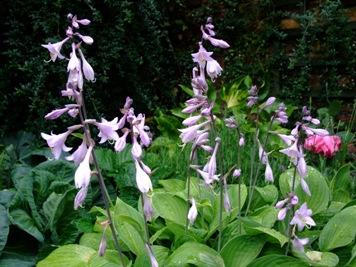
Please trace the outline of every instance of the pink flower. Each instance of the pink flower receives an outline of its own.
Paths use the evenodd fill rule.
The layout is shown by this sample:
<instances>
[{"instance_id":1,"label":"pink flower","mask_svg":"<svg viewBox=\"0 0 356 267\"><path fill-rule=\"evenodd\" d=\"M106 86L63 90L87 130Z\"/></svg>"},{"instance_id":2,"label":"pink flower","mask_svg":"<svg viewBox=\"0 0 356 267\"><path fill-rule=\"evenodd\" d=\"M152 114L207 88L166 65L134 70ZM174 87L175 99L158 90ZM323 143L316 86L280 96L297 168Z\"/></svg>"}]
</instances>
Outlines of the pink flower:
<instances>
[{"instance_id":1,"label":"pink flower","mask_svg":"<svg viewBox=\"0 0 356 267\"><path fill-rule=\"evenodd\" d=\"M46 140L48 145L51 149L55 159L59 159L59 158L61 154L62 150L66 152L70 151L72 148L66 146L65 143L66 140L71 131L67 131L67 132L56 135L56 134L51 133L51 135L45 134L46 133L41 133L42 138Z\"/></svg>"},{"instance_id":2,"label":"pink flower","mask_svg":"<svg viewBox=\"0 0 356 267\"><path fill-rule=\"evenodd\" d=\"M336 152L340 149L341 144L341 140L339 136L336 135L332 136L327 136L313 135L308 137L305 141L304 145L305 149L306 149L315 153L323 155L330 158L330 157L334 156Z\"/></svg>"}]
</instances>

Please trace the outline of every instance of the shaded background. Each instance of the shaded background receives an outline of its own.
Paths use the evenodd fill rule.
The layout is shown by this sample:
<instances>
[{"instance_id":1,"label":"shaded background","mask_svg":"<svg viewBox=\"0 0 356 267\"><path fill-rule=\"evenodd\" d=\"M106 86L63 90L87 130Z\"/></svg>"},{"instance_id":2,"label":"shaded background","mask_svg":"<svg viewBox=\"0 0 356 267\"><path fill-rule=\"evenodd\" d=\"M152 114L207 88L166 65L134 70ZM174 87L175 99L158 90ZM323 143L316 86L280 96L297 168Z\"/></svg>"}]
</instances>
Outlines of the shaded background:
<instances>
[{"instance_id":1,"label":"shaded background","mask_svg":"<svg viewBox=\"0 0 356 267\"><path fill-rule=\"evenodd\" d=\"M311 101L317 105L329 106L334 114L346 121L355 93L356 37L355 33L356 9L355 1L342 1L248 0L242 1L230 0L209 1L199 0L184 1L176 0L152 0L130 1L104 0L86 1L42 0L13 0L3 2L0 13L1 21L0 119L2 124L0 136L23 130L34 132L48 131L54 127L54 122L46 122L43 118L45 114L66 102L59 95L66 81L66 61L45 63L49 58L48 52L39 45L62 40L67 26L66 14L70 12L91 20L92 24L81 28L81 32L94 37L94 45L85 47L86 57L95 70L97 79L94 84L86 83L88 109L95 118L105 117L109 119L117 116L126 96L131 95L137 110L152 116L159 110L165 110L178 105L185 97L179 88L178 84L189 84L192 65L190 53L195 52L201 35L199 28L208 16L212 16L219 36L232 46L226 51L219 50L215 56L221 61L224 68L223 81L229 82L242 75L249 74L257 85L265 84L263 90L298 104ZM60 118L61 122L55 123L58 131L66 124L66 118Z\"/></svg>"}]
</instances>

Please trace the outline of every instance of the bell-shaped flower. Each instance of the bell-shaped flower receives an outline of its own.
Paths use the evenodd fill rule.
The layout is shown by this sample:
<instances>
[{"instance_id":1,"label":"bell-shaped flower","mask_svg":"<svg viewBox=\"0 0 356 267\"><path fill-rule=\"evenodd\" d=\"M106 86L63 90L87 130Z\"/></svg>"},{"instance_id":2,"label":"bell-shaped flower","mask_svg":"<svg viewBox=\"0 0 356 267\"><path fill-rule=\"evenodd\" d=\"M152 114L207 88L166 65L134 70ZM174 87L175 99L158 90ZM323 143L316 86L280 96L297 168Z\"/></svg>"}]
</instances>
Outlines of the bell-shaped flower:
<instances>
[{"instance_id":1,"label":"bell-shaped flower","mask_svg":"<svg viewBox=\"0 0 356 267\"><path fill-rule=\"evenodd\" d=\"M94 41L92 37L88 36L84 36L78 33L74 34L78 36L79 36L80 39L87 44L91 45Z\"/></svg>"},{"instance_id":2,"label":"bell-shaped flower","mask_svg":"<svg viewBox=\"0 0 356 267\"><path fill-rule=\"evenodd\" d=\"M90 146L87 151L85 156L83 160L79 165L75 173L75 178L74 176L75 181L75 185L77 189L78 188L88 187L90 180L91 174L90 163L90 159L93 147L91 146Z\"/></svg>"},{"instance_id":3,"label":"bell-shaped flower","mask_svg":"<svg viewBox=\"0 0 356 267\"><path fill-rule=\"evenodd\" d=\"M312 210L308 208L306 203L303 203L301 207L297 210L296 210L293 218L290 223L290 225L297 225L298 229L298 231L302 231L304 228L305 227L310 228L310 226L314 226L316 225L314 221L311 217L312 213Z\"/></svg>"},{"instance_id":4,"label":"bell-shaped flower","mask_svg":"<svg viewBox=\"0 0 356 267\"><path fill-rule=\"evenodd\" d=\"M311 196L311 192L308 185L303 177L302 179L301 177L300 183L303 190L307 195Z\"/></svg>"},{"instance_id":5,"label":"bell-shaped flower","mask_svg":"<svg viewBox=\"0 0 356 267\"><path fill-rule=\"evenodd\" d=\"M276 98L277 97L269 97L264 104L264 107L269 107L270 106L275 102Z\"/></svg>"},{"instance_id":6,"label":"bell-shaped flower","mask_svg":"<svg viewBox=\"0 0 356 267\"><path fill-rule=\"evenodd\" d=\"M49 120L53 120L56 119L69 110L70 109L66 107L61 109L56 109L51 112L47 114L46 114L44 118Z\"/></svg>"},{"instance_id":7,"label":"bell-shaped flower","mask_svg":"<svg viewBox=\"0 0 356 267\"><path fill-rule=\"evenodd\" d=\"M236 121L234 117L230 117L225 119L224 118L225 126L232 129L237 128L237 124Z\"/></svg>"},{"instance_id":8,"label":"bell-shaped flower","mask_svg":"<svg viewBox=\"0 0 356 267\"><path fill-rule=\"evenodd\" d=\"M90 81L94 82L95 80L94 71L90 64L89 64L85 58L83 53L82 53L81 49L79 49L79 53L81 57L82 62L82 66L84 77L89 81Z\"/></svg>"},{"instance_id":9,"label":"bell-shaped flower","mask_svg":"<svg viewBox=\"0 0 356 267\"><path fill-rule=\"evenodd\" d=\"M192 126L196 124L201 118L201 115L195 115L197 116L192 116L185 119L182 123L183 125L188 126Z\"/></svg>"},{"instance_id":10,"label":"bell-shaped flower","mask_svg":"<svg viewBox=\"0 0 356 267\"><path fill-rule=\"evenodd\" d=\"M134 159L138 159L141 157L143 150L142 152L142 148L141 146L138 142L137 140L137 136L135 135L133 135L132 141L133 143L131 151L131 153L134 158Z\"/></svg>"},{"instance_id":11,"label":"bell-shaped flower","mask_svg":"<svg viewBox=\"0 0 356 267\"><path fill-rule=\"evenodd\" d=\"M199 51L196 53L191 54L194 62L198 63L200 67L205 66L206 61L214 60L211 58L211 54L212 56L213 52L207 52L207 51L202 45L202 43L199 43Z\"/></svg>"},{"instance_id":12,"label":"bell-shaped flower","mask_svg":"<svg viewBox=\"0 0 356 267\"><path fill-rule=\"evenodd\" d=\"M75 197L74 204L74 209L76 210L80 207L82 207L82 205L84 202L86 198L88 189L87 187L82 187L78 192Z\"/></svg>"},{"instance_id":13,"label":"bell-shaped flower","mask_svg":"<svg viewBox=\"0 0 356 267\"><path fill-rule=\"evenodd\" d=\"M107 240L105 232L104 232L102 236L101 240L99 244L98 253L99 256L102 257L104 256L107 248Z\"/></svg>"},{"instance_id":14,"label":"bell-shaped flower","mask_svg":"<svg viewBox=\"0 0 356 267\"><path fill-rule=\"evenodd\" d=\"M217 167L216 160L216 156L221 140L218 136L215 140L216 143L214 149L213 153L210 159L204 168L204 171L208 172L209 176L213 177L216 173Z\"/></svg>"},{"instance_id":15,"label":"bell-shaped flower","mask_svg":"<svg viewBox=\"0 0 356 267\"><path fill-rule=\"evenodd\" d=\"M191 204L192 204L188 212L187 218L188 218L190 226L191 225L193 225L197 217L198 213L197 206L196 208L196 203L194 198L191 199Z\"/></svg>"},{"instance_id":16,"label":"bell-shaped flower","mask_svg":"<svg viewBox=\"0 0 356 267\"><path fill-rule=\"evenodd\" d=\"M66 152L70 151L72 148L66 146L65 143L66 140L69 134L71 134L71 131L68 130L68 131L57 135L52 133L50 135L43 133L41 133L42 138L46 140L49 147L50 147L55 159L59 159L59 158L61 154L62 150Z\"/></svg>"},{"instance_id":17,"label":"bell-shaped flower","mask_svg":"<svg viewBox=\"0 0 356 267\"><path fill-rule=\"evenodd\" d=\"M298 141L296 140L291 146L285 149L280 150L280 152L284 154L293 159L294 159L298 158L302 156L301 152L299 150L297 145Z\"/></svg>"},{"instance_id":18,"label":"bell-shaped flower","mask_svg":"<svg viewBox=\"0 0 356 267\"><path fill-rule=\"evenodd\" d=\"M69 115L74 118L79 114L79 109L77 108L73 108L68 111L68 115Z\"/></svg>"},{"instance_id":19,"label":"bell-shaped flower","mask_svg":"<svg viewBox=\"0 0 356 267\"><path fill-rule=\"evenodd\" d=\"M207 67L206 69L207 73L213 82L214 82L217 77L221 75L222 70L223 70L220 65L217 61L213 59L214 60L207 61Z\"/></svg>"},{"instance_id":20,"label":"bell-shaped flower","mask_svg":"<svg viewBox=\"0 0 356 267\"><path fill-rule=\"evenodd\" d=\"M117 117L110 121L105 120L107 119L102 118L102 122L101 123L95 122L95 124L98 128L100 132L99 133L98 135L101 139L99 143L103 143L107 141L108 140L117 140L119 137L116 131L118 130L118 122L117 124L118 119Z\"/></svg>"},{"instance_id":21,"label":"bell-shaped flower","mask_svg":"<svg viewBox=\"0 0 356 267\"><path fill-rule=\"evenodd\" d=\"M213 183L214 181L218 181L220 175L214 175L212 176L206 171L198 169L195 170L201 175L204 180L205 184L209 185Z\"/></svg>"},{"instance_id":22,"label":"bell-shaped flower","mask_svg":"<svg viewBox=\"0 0 356 267\"><path fill-rule=\"evenodd\" d=\"M273 172L271 167L268 161L266 163L265 176L265 180L271 182L273 182L274 181Z\"/></svg>"},{"instance_id":23,"label":"bell-shaped flower","mask_svg":"<svg viewBox=\"0 0 356 267\"><path fill-rule=\"evenodd\" d=\"M73 42L72 47L72 51L69 62L68 63L67 70L68 72L73 71L75 70L80 71L80 62L76 54L76 46Z\"/></svg>"},{"instance_id":24,"label":"bell-shaped flower","mask_svg":"<svg viewBox=\"0 0 356 267\"><path fill-rule=\"evenodd\" d=\"M83 140L83 142L81 144L74 153L69 156L68 156L65 158L69 161L74 161L75 166L76 165L79 165L84 159L87 153L88 148L87 147L85 140Z\"/></svg>"},{"instance_id":25,"label":"bell-shaped flower","mask_svg":"<svg viewBox=\"0 0 356 267\"><path fill-rule=\"evenodd\" d=\"M259 148L259 158L262 163L262 164L266 165L266 164L268 161L267 153L265 151L262 146L260 142L258 140Z\"/></svg>"},{"instance_id":26,"label":"bell-shaped flower","mask_svg":"<svg viewBox=\"0 0 356 267\"><path fill-rule=\"evenodd\" d=\"M296 140L294 136L290 135L281 134L277 134L280 139L281 137L281 139L287 146L291 146L294 141L295 143L295 139Z\"/></svg>"},{"instance_id":27,"label":"bell-shaped flower","mask_svg":"<svg viewBox=\"0 0 356 267\"><path fill-rule=\"evenodd\" d=\"M297 164L296 168L297 166L297 171L300 177L302 178L306 177L307 173L307 166L306 162L304 158L304 155L302 155L302 156L298 158Z\"/></svg>"},{"instance_id":28,"label":"bell-shaped flower","mask_svg":"<svg viewBox=\"0 0 356 267\"><path fill-rule=\"evenodd\" d=\"M233 177L237 178L241 176L241 169L235 169L232 175Z\"/></svg>"},{"instance_id":29,"label":"bell-shaped flower","mask_svg":"<svg viewBox=\"0 0 356 267\"><path fill-rule=\"evenodd\" d=\"M304 246L308 244L309 243L309 239L307 238L301 238L301 239L296 236L295 237L292 241L292 245L293 249L298 250L296 251L304 252Z\"/></svg>"},{"instance_id":30,"label":"bell-shaped flower","mask_svg":"<svg viewBox=\"0 0 356 267\"><path fill-rule=\"evenodd\" d=\"M136 159L134 159L135 163L136 171L136 182L137 186L141 193L148 193L151 189L152 191L152 183L150 178L146 172L142 169L139 163Z\"/></svg>"},{"instance_id":31,"label":"bell-shaped flower","mask_svg":"<svg viewBox=\"0 0 356 267\"><path fill-rule=\"evenodd\" d=\"M180 137L183 143L188 143L193 141L198 135L198 130L202 127L209 123L209 121L205 121L205 122L195 125L189 127L184 129L179 129L180 133L181 131Z\"/></svg>"},{"instance_id":32,"label":"bell-shaped flower","mask_svg":"<svg viewBox=\"0 0 356 267\"><path fill-rule=\"evenodd\" d=\"M51 60L54 62L57 58L62 59L65 57L60 52L63 45L63 44L69 40L69 38L68 37L63 40L59 42L52 44L53 43L49 43L46 45L41 45L42 47L47 48L50 53Z\"/></svg>"},{"instance_id":33,"label":"bell-shaped flower","mask_svg":"<svg viewBox=\"0 0 356 267\"><path fill-rule=\"evenodd\" d=\"M243 135L242 134L239 140L239 146L241 147L245 145L245 140Z\"/></svg>"},{"instance_id":34,"label":"bell-shaped flower","mask_svg":"<svg viewBox=\"0 0 356 267\"><path fill-rule=\"evenodd\" d=\"M144 146L148 147L150 144L151 143L151 139L148 134L145 130L145 116L141 114L139 114L137 118L139 119L139 123L133 128L136 128L138 130L141 142Z\"/></svg>"},{"instance_id":35,"label":"bell-shaped flower","mask_svg":"<svg viewBox=\"0 0 356 267\"><path fill-rule=\"evenodd\" d=\"M125 128L127 130L125 130L123 135L116 140L115 145L114 147L115 151L120 152L125 148L126 144L127 135L128 135L130 131L129 130Z\"/></svg>"},{"instance_id":36,"label":"bell-shaped flower","mask_svg":"<svg viewBox=\"0 0 356 267\"><path fill-rule=\"evenodd\" d=\"M142 194L143 198L143 203L144 203L143 207L143 211L145 216L145 218L147 221L151 221L153 217L154 209L153 211L152 198L147 194Z\"/></svg>"}]
</instances>

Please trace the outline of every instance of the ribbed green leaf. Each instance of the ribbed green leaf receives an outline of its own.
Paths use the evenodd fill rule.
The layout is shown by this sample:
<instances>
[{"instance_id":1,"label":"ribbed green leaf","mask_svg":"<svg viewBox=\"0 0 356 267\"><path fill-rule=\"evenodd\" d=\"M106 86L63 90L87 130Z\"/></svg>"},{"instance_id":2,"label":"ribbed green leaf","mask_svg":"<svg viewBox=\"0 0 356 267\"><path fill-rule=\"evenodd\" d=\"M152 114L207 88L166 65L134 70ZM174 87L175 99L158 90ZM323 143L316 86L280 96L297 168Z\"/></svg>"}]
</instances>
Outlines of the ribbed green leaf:
<instances>
[{"instance_id":1,"label":"ribbed green leaf","mask_svg":"<svg viewBox=\"0 0 356 267\"><path fill-rule=\"evenodd\" d=\"M21 229L25 231L37 239L38 241L43 242L44 238L41 232L40 232L35 224L34 220L30 217L26 211L19 209L15 209L10 212L10 221Z\"/></svg>"},{"instance_id":2,"label":"ribbed green leaf","mask_svg":"<svg viewBox=\"0 0 356 267\"><path fill-rule=\"evenodd\" d=\"M127 222L126 221L122 221L118 223L117 230L119 238L121 239L130 250L132 252L136 255L138 255L146 253L145 245L140 233L136 230L136 228Z\"/></svg>"},{"instance_id":3,"label":"ribbed green leaf","mask_svg":"<svg viewBox=\"0 0 356 267\"><path fill-rule=\"evenodd\" d=\"M298 259L292 257L281 255L271 254L273 255L270 255L264 256L255 260L247 266L250 267L299 267L305 267L310 266Z\"/></svg>"},{"instance_id":4,"label":"ribbed green leaf","mask_svg":"<svg viewBox=\"0 0 356 267\"><path fill-rule=\"evenodd\" d=\"M6 244L8 235L9 233L9 221L6 208L2 205L0 203L0 254L1 256L1 252Z\"/></svg>"},{"instance_id":5,"label":"ribbed green leaf","mask_svg":"<svg viewBox=\"0 0 356 267\"><path fill-rule=\"evenodd\" d=\"M319 246L322 251L329 251L335 248L345 246L349 244L354 240L356 233L355 220L356 222L356 206L352 206L343 210L330 219L323 229L320 234L319 242Z\"/></svg>"},{"instance_id":6,"label":"ribbed green leaf","mask_svg":"<svg viewBox=\"0 0 356 267\"><path fill-rule=\"evenodd\" d=\"M223 248L221 252L221 255L224 261L226 267L236 267L234 266L245 267L258 256L262 249L265 242L261 237L244 235L236 237L228 242Z\"/></svg>"},{"instance_id":7,"label":"ribbed green leaf","mask_svg":"<svg viewBox=\"0 0 356 267\"><path fill-rule=\"evenodd\" d=\"M175 179L168 179L166 180L161 180L160 179L159 184L163 186L164 190L168 192L174 192L183 191L185 188L185 182L181 180Z\"/></svg>"},{"instance_id":8,"label":"ribbed green leaf","mask_svg":"<svg viewBox=\"0 0 356 267\"><path fill-rule=\"evenodd\" d=\"M308 196L302 189L300 183L300 177L296 174L296 189L295 191L299 199L300 204L307 202L308 208L312 209L314 215L326 209L328 205L330 197L330 191L324 176L318 171L314 168L308 165L308 174L305 178L311 192L311 196ZM280 189L283 196L286 196L291 191L294 169L290 169L285 172L281 174L279 181Z\"/></svg>"},{"instance_id":9,"label":"ribbed green leaf","mask_svg":"<svg viewBox=\"0 0 356 267\"><path fill-rule=\"evenodd\" d=\"M167 220L170 220L176 223L181 225L185 225L186 217L186 202L182 199L176 196L174 196L168 193L153 193L152 199L153 201L153 205L155 212L155 214Z\"/></svg>"},{"instance_id":10,"label":"ribbed green leaf","mask_svg":"<svg viewBox=\"0 0 356 267\"><path fill-rule=\"evenodd\" d=\"M166 267L171 267L186 266L187 264L191 264L198 267L225 267L223 260L219 254L213 249L203 244L194 242L186 242L181 246L174 251L168 258L166 262Z\"/></svg>"}]
</instances>

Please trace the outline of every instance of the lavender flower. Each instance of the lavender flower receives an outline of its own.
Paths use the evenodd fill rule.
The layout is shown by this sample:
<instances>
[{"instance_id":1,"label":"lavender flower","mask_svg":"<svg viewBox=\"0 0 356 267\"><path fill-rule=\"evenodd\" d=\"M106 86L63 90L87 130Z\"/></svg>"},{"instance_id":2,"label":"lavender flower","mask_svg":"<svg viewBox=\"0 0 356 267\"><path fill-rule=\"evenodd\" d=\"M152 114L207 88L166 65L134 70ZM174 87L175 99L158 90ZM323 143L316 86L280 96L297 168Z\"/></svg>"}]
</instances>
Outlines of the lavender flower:
<instances>
[{"instance_id":1,"label":"lavender flower","mask_svg":"<svg viewBox=\"0 0 356 267\"><path fill-rule=\"evenodd\" d=\"M286 111L287 108L286 107L284 104L285 103L280 103L278 108L275 112L276 120L283 124L289 123L288 122L288 117Z\"/></svg>"},{"instance_id":2,"label":"lavender flower","mask_svg":"<svg viewBox=\"0 0 356 267\"><path fill-rule=\"evenodd\" d=\"M151 221L153 217L154 210L153 209L152 202L152 198L147 194L142 194L143 198L144 206L143 204L143 209L145 216L145 217L147 221Z\"/></svg>"},{"instance_id":3,"label":"lavender flower","mask_svg":"<svg viewBox=\"0 0 356 267\"><path fill-rule=\"evenodd\" d=\"M138 160L135 159L136 175L136 183L139 190L143 193L148 193L151 189L152 191L152 185L151 180L147 173L142 169L138 161Z\"/></svg>"},{"instance_id":4,"label":"lavender flower","mask_svg":"<svg viewBox=\"0 0 356 267\"><path fill-rule=\"evenodd\" d=\"M74 202L74 209L76 210L80 207L82 207L82 203L83 204L85 200L87 195L88 187L82 187L78 192L76 195Z\"/></svg>"},{"instance_id":5,"label":"lavender flower","mask_svg":"<svg viewBox=\"0 0 356 267\"><path fill-rule=\"evenodd\" d=\"M61 134L56 135L56 134L51 133L51 135L45 134L46 133L41 133L42 138L46 140L49 147L50 147L55 159L59 159L59 158L61 154L62 150L66 152L70 151L72 148L66 146L65 143L65 142L71 131L67 131Z\"/></svg>"},{"instance_id":6,"label":"lavender flower","mask_svg":"<svg viewBox=\"0 0 356 267\"><path fill-rule=\"evenodd\" d=\"M302 231L306 225L307 229L308 228L311 226L315 226L316 225L314 221L311 217L312 213L312 210L308 208L306 203L303 203L301 207L297 210L296 211L293 218L290 223L292 225L297 225L299 231Z\"/></svg>"},{"instance_id":7,"label":"lavender flower","mask_svg":"<svg viewBox=\"0 0 356 267\"><path fill-rule=\"evenodd\" d=\"M70 161L74 161L75 165L79 165L84 159L87 153L88 148L87 147L85 140L83 140L82 144L78 147L76 151L71 155L66 157L67 160Z\"/></svg>"},{"instance_id":8,"label":"lavender flower","mask_svg":"<svg viewBox=\"0 0 356 267\"><path fill-rule=\"evenodd\" d=\"M146 248L148 252L149 257L150 259L151 267L159 267L159 265L154 255L150 246L151 245L145 244Z\"/></svg>"},{"instance_id":9,"label":"lavender flower","mask_svg":"<svg viewBox=\"0 0 356 267\"><path fill-rule=\"evenodd\" d=\"M69 38L68 37L63 40L59 42L52 44L53 43L49 43L46 45L40 45L43 47L47 49L50 53L50 54L51 59L54 63L58 56L59 59L63 59L64 57L60 52L63 45L63 44L69 40Z\"/></svg>"},{"instance_id":10,"label":"lavender flower","mask_svg":"<svg viewBox=\"0 0 356 267\"><path fill-rule=\"evenodd\" d=\"M308 238L304 238L300 239L296 235L292 241L292 245L295 250L302 252L304 252L304 246L308 244L309 243L309 239Z\"/></svg>"},{"instance_id":11,"label":"lavender flower","mask_svg":"<svg viewBox=\"0 0 356 267\"><path fill-rule=\"evenodd\" d=\"M191 200L191 204L192 204L190 208L187 216L189 221L190 225L193 225L197 217L198 213L195 200L193 197Z\"/></svg>"},{"instance_id":12,"label":"lavender flower","mask_svg":"<svg viewBox=\"0 0 356 267\"><path fill-rule=\"evenodd\" d=\"M98 128L100 132L99 132L98 136L102 138L101 139L99 142L99 143L103 143L107 141L108 140L116 140L119 138L117 132L116 132L118 129L118 122L117 124L118 119L117 117L110 121L105 120L107 119L102 118L102 122L101 123L95 122L95 124Z\"/></svg>"},{"instance_id":13,"label":"lavender flower","mask_svg":"<svg viewBox=\"0 0 356 267\"><path fill-rule=\"evenodd\" d=\"M75 181L75 185L77 189L78 188L88 187L90 180L91 175L90 162L90 157L92 152L93 146L90 146L87 151L85 156L83 160L79 165L75 173L75 178L74 176Z\"/></svg>"},{"instance_id":14,"label":"lavender flower","mask_svg":"<svg viewBox=\"0 0 356 267\"><path fill-rule=\"evenodd\" d=\"M256 85L253 85L248 92L249 93L249 97L247 97L248 101L247 106L250 107L254 106L257 103L258 99L258 90Z\"/></svg>"}]
</instances>

